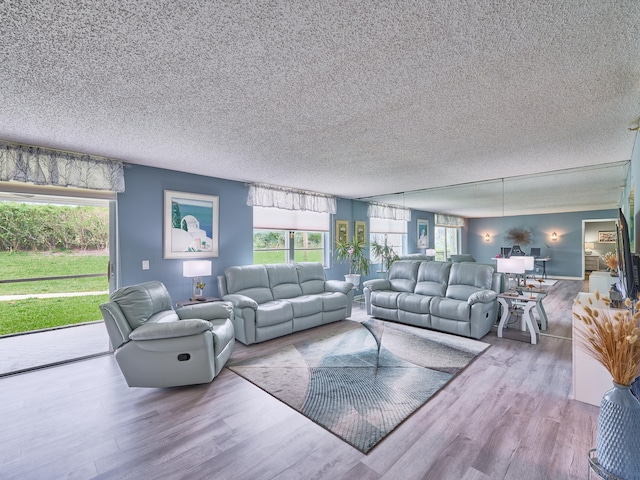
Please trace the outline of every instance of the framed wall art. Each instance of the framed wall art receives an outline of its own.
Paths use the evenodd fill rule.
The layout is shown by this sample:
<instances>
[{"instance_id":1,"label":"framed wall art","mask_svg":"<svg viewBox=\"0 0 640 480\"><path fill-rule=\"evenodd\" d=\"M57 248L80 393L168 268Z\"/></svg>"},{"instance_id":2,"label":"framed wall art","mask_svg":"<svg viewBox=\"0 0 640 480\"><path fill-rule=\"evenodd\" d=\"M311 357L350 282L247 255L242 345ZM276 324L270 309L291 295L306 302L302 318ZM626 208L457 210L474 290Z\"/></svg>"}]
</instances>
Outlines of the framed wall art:
<instances>
[{"instance_id":1,"label":"framed wall art","mask_svg":"<svg viewBox=\"0 0 640 480\"><path fill-rule=\"evenodd\" d=\"M616 232L614 231L599 231L598 234L598 242L601 243L616 243Z\"/></svg>"},{"instance_id":2,"label":"framed wall art","mask_svg":"<svg viewBox=\"0 0 640 480\"><path fill-rule=\"evenodd\" d=\"M417 248L421 249L425 249L429 247L429 224L428 220L417 219Z\"/></svg>"},{"instance_id":3,"label":"framed wall art","mask_svg":"<svg viewBox=\"0 0 640 480\"><path fill-rule=\"evenodd\" d=\"M209 258L218 256L219 222L219 197L206 195L164 190L164 245L163 258L167 259L188 258Z\"/></svg>"},{"instance_id":4,"label":"framed wall art","mask_svg":"<svg viewBox=\"0 0 640 480\"><path fill-rule=\"evenodd\" d=\"M355 221L355 227L354 240L356 243L366 245L366 221Z\"/></svg>"},{"instance_id":5,"label":"framed wall art","mask_svg":"<svg viewBox=\"0 0 640 480\"><path fill-rule=\"evenodd\" d=\"M336 220L336 226L335 233L336 243L345 243L349 241L349 222L346 220Z\"/></svg>"}]
</instances>

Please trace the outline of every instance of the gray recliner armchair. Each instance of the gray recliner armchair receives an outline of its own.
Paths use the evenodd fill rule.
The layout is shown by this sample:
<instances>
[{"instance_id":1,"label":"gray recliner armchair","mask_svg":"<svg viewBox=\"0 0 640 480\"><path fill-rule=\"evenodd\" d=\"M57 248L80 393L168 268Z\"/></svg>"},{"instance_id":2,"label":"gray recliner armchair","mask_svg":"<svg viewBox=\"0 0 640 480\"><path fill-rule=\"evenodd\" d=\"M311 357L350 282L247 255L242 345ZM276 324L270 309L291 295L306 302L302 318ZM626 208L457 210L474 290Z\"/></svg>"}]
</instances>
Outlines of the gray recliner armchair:
<instances>
[{"instance_id":1,"label":"gray recliner armchair","mask_svg":"<svg viewBox=\"0 0 640 480\"><path fill-rule=\"evenodd\" d=\"M209 383L220 372L233 351L235 339L233 323L233 308L229 302L217 302L192 305L174 311L169 293L161 282L153 281L119 289L111 294L110 301L100 305L110 339L115 351L115 357L128 385L132 387L165 387Z\"/></svg>"}]
</instances>

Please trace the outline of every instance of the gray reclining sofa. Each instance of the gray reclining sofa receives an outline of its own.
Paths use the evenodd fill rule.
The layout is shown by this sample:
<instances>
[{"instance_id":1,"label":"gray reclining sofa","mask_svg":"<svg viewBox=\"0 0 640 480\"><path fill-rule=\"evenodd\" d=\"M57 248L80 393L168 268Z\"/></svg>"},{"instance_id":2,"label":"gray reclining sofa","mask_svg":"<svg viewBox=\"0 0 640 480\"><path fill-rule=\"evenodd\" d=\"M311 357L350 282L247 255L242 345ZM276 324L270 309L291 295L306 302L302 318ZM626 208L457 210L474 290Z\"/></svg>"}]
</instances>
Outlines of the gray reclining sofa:
<instances>
[{"instance_id":1,"label":"gray reclining sofa","mask_svg":"<svg viewBox=\"0 0 640 480\"><path fill-rule=\"evenodd\" d=\"M219 293L223 300L231 302L234 308L234 323L236 339L246 345L261 342L302 330L348 318L351 314L353 298L353 287L351 283L338 280L326 280L322 263L304 262L293 264L284 264L233 266L226 269L224 276L217 276Z\"/></svg>"},{"instance_id":2,"label":"gray reclining sofa","mask_svg":"<svg viewBox=\"0 0 640 480\"><path fill-rule=\"evenodd\" d=\"M484 264L409 260L401 260L393 263L390 268L386 279L377 279L365 281L363 285L367 313L374 317L478 339L487 334L497 320L499 309L497 294L504 290L504 274L494 272L493 266Z\"/></svg>"}]
</instances>

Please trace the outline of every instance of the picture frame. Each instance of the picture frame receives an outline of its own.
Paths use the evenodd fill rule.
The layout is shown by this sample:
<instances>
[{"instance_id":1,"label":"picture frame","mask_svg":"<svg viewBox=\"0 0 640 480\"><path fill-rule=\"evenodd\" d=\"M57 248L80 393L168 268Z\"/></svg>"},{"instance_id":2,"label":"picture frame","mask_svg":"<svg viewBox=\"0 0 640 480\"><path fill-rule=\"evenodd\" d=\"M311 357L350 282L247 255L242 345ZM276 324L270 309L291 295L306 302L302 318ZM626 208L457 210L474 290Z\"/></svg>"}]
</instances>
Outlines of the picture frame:
<instances>
[{"instance_id":1,"label":"picture frame","mask_svg":"<svg viewBox=\"0 0 640 480\"><path fill-rule=\"evenodd\" d=\"M349 241L349 222L346 220L336 220L335 225L335 237L336 243L345 243Z\"/></svg>"},{"instance_id":2,"label":"picture frame","mask_svg":"<svg viewBox=\"0 0 640 480\"><path fill-rule=\"evenodd\" d=\"M354 236L354 242L360 244L366 245L367 241L366 230L366 221L355 221Z\"/></svg>"},{"instance_id":3,"label":"picture frame","mask_svg":"<svg viewBox=\"0 0 640 480\"><path fill-rule=\"evenodd\" d=\"M164 226L163 259L204 258L218 257L219 233L219 196L164 190Z\"/></svg>"},{"instance_id":4,"label":"picture frame","mask_svg":"<svg viewBox=\"0 0 640 480\"><path fill-rule=\"evenodd\" d=\"M617 240L617 236L615 231L599 231L598 234L598 242L601 243L616 243Z\"/></svg>"},{"instance_id":5,"label":"picture frame","mask_svg":"<svg viewBox=\"0 0 640 480\"><path fill-rule=\"evenodd\" d=\"M425 249L429 248L429 224L428 220L418 219L417 222L417 238L416 236L417 244L417 249Z\"/></svg>"}]
</instances>

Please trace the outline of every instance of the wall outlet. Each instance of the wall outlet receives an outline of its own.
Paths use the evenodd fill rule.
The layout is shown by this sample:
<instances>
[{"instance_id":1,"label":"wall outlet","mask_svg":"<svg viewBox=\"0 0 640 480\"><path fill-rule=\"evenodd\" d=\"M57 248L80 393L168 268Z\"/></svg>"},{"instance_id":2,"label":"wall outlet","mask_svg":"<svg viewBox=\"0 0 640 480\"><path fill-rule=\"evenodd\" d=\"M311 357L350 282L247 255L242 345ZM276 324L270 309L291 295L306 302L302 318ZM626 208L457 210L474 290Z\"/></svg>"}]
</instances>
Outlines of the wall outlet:
<instances>
[{"instance_id":1,"label":"wall outlet","mask_svg":"<svg viewBox=\"0 0 640 480\"><path fill-rule=\"evenodd\" d=\"M142 263L142 270L149 270L150 266L149 261L147 260L143 260Z\"/></svg>"}]
</instances>

